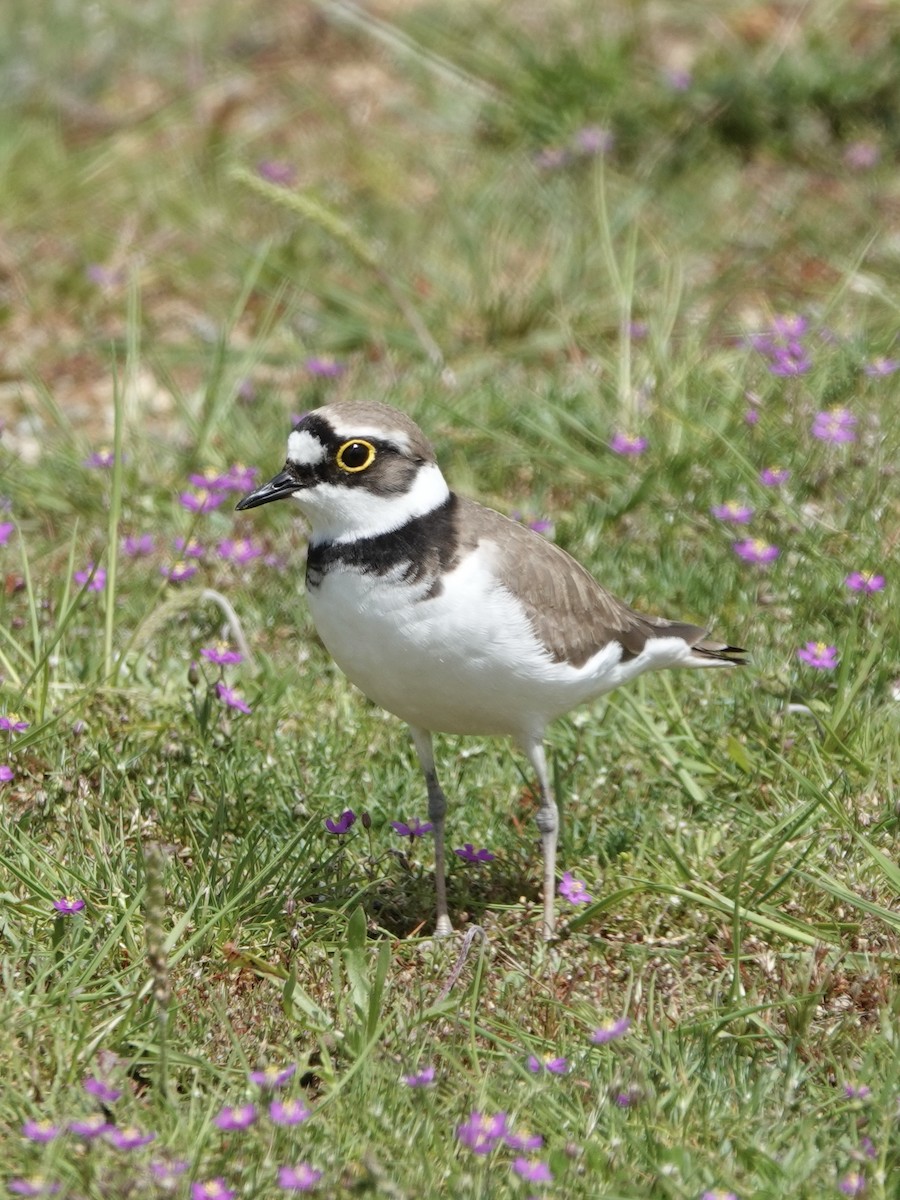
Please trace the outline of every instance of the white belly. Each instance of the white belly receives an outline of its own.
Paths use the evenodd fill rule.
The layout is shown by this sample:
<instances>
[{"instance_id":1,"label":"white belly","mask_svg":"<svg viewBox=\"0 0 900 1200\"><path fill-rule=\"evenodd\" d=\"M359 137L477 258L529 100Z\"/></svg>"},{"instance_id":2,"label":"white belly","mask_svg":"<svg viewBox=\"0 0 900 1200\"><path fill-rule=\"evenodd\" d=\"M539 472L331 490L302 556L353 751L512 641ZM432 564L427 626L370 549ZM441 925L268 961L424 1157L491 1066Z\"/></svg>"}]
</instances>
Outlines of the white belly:
<instances>
[{"instance_id":1,"label":"white belly","mask_svg":"<svg viewBox=\"0 0 900 1200\"><path fill-rule=\"evenodd\" d=\"M611 643L580 668L553 661L537 640L519 602L490 576L487 557L481 549L467 556L445 579L441 593L430 599L418 599L423 588L378 576L345 569L331 570L309 594L310 609L320 637L341 669L370 699L407 722L435 732L539 736L550 721L584 701L609 690L651 666L675 665L670 661L642 661L643 656L620 666L621 649ZM658 639L657 652L667 643L675 639Z\"/></svg>"}]
</instances>

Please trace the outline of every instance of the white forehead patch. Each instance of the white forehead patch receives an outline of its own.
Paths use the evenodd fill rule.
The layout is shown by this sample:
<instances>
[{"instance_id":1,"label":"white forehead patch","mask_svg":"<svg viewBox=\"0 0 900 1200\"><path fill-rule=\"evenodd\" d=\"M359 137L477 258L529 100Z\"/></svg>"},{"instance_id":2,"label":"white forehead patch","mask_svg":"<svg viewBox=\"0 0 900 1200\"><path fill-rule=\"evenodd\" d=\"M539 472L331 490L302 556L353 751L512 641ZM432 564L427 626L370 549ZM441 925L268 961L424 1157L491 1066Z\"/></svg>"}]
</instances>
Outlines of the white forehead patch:
<instances>
[{"instance_id":1,"label":"white forehead patch","mask_svg":"<svg viewBox=\"0 0 900 1200\"><path fill-rule=\"evenodd\" d=\"M408 436L403 430L386 428L383 426L355 423L351 426L343 426L335 421L330 416L329 421L337 437L342 439L365 438L373 438L391 442L402 452L408 452L410 448L410 441Z\"/></svg>"},{"instance_id":2,"label":"white forehead patch","mask_svg":"<svg viewBox=\"0 0 900 1200\"><path fill-rule=\"evenodd\" d=\"M308 431L300 430L292 430L288 437L288 459L293 463L300 466L311 466L323 461L326 455L326 451L321 441Z\"/></svg>"}]
</instances>

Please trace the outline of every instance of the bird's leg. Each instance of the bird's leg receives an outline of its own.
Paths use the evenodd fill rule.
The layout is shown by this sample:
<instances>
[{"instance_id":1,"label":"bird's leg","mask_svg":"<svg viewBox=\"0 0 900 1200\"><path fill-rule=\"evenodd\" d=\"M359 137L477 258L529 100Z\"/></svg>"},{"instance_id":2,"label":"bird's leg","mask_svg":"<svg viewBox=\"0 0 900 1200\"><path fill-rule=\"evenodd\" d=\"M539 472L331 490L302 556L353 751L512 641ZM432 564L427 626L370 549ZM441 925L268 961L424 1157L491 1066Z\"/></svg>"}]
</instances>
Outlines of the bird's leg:
<instances>
[{"instance_id":1,"label":"bird's leg","mask_svg":"<svg viewBox=\"0 0 900 1200\"><path fill-rule=\"evenodd\" d=\"M545 941L553 938L555 927L556 856L559 823L557 806L551 789L542 740L534 739L524 742L524 749L537 778L540 791L540 805L535 818L541 837L544 874L543 891L543 912L542 935Z\"/></svg>"},{"instance_id":2,"label":"bird's leg","mask_svg":"<svg viewBox=\"0 0 900 1200\"><path fill-rule=\"evenodd\" d=\"M453 931L448 912L446 892L444 830L446 807L446 799L437 779L431 734L426 730L410 726L410 732L426 782L428 798L428 817L433 826L435 861L435 882L437 917L436 924L436 936L449 936Z\"/></svg>"}]
</instances>

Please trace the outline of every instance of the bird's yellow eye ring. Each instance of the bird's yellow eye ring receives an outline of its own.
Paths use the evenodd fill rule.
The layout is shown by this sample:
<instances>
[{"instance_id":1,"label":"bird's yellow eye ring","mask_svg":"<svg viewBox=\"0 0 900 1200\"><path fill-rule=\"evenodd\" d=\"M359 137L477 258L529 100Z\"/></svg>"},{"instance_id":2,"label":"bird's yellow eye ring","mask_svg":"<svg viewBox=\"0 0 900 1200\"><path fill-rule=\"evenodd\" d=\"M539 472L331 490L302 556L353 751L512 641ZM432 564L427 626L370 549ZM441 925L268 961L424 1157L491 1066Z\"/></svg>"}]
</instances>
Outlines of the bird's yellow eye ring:
<instances>
[{"instance_id":1,"label":"bird's yellow eye ring","mask_svg":"<svg viewBox=\"0 0 900 1200\"><path fill-rule=\"evenodd\" d=\"M364 470L370 466L374 460L376 455L375 447L369 442L363 439L353 439L342 444L336 454L335 461L342 470L349 473L356 473Z\"/></svg>"}]
</instances>

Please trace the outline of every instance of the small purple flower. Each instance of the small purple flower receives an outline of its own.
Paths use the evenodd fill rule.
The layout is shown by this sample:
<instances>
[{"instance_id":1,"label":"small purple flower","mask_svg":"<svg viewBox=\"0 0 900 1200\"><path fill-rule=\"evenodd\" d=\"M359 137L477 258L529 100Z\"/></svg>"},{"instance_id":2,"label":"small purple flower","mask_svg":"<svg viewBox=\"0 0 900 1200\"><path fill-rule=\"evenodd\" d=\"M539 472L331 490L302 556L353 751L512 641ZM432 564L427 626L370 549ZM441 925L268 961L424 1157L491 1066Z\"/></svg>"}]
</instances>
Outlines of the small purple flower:
<instances>
[{"instance_id":1,"label":"small purple flower","mask_svg":"<svg viewBox=\"0 0 900 1200\"><path fill-rule=\"evenodd\" d=\"M305 1122L311 1115L312 1110L302 1101L298 1099L286 1099L282 1101L273 1101L269 1109L270 1118L276 1124L284 1126L294 1126Z\"/></svg>"},{"instance_id":2,"label":"small purple flower","mask_svg":"<svg viewBox=\"0 0 900 1200\"><path fill-rule=\"evenodd\" d=\"M39 1143L46 1143L55 1139L60 1134L60 1127L56 1126L48 1119L27 1119L22 1126L22 1133L27 1139Z\"/></svg>"},{"instance_id":3,"label":"small purple flower","mask_svg":"<svg viewBox=\"0 0 900 1200\"><path fill-rule=\"evenodd\" d=\"M356 816L352 809L347 809L336 819L326 818L324 823L326 828L331 834L342 835L348 832L356 820Z\"/></svg>"},{"instance_id":4,"label":"small purple flower","mask_svg":"<svg viewBox=\"0 0 900 1200\"><path fill-rule=\"evenodd\" d=\"M407 1086L411 1088L423 1088L428 1086L434 1082L436 1072L434 1066L428 1066L415 1073L401 1075L401 1081Z\"/></svg>"},{"instance_id":5,"label":"small purple flower","mask_svg":"<svg viewBox=\"0 0 900 1200\"><path fill-rule=\"evenodd\" d=\"M854 591L868 593L872 593L883 590L886 582L884 576L868 571L863 572L854 571L845 578L844 582L846 587Z\"/></svg>"},{"instance_id":6,"label":"small purple flower","mask_svg":"<svg viewBox=\"0 0 900 1200\"><path fill-rule=\"evenodd\" d=\"M53 901L52 906L59 913L65 915L71 915L80 911L84 908L86 903L83 899L70 896L65 896Z\"/></svg>"},{"instance_id":7,"label":"small purple flower","mask_svg":"<svg viewBox=\"0 0 900 1200\"><path fill-rule=\"evenodd\" d=\"M224 559L232 561L238 565L243 565L263 555L264 551L263 547L255 543L250 539L242 538L238 539L225 539L219 542L218 547L219 555Z\"/></svg>"},{"instance_id":8,"label":"small purple flower","mask_svg":"<svg viewBox=\"0 0 900 1200\"><path fill-rule=\"evenodd\" d=\"M6 764L0 764L0 783L6 783L11 781L15 776L14 771Z\"/></svg>"},{"instance_id":9,"label":"small purple flower","mask_svg":"<svg viewBox=\"0 0 900 1200\"><path fill-rule=\"evenodd\" d=\"M152 554L156 546L152 535L147 533L139 535L128 535L122 539L122 552L129 557L142 557Z\"/></svg>"},{"instance_id":10,"label":"small purple flower","mask_svg":"<svg viewBox=\"0 0 900 1200\"><path fill-rule=\"evenodd\" d=\"M228 470L221 485L226 491L239 492L245 492L252 489L259 473L258 468L247 466L241 463L234 463Z\"/></svg>"},{"instance_id":11,"label":"small purple flower","mask_svg":"<svg viewBox=\"0 0 900 1200\"><path fill-rule=\"evenodd\" d=\"M603 1045L618 1039L627 1033L631 1025L630 1018L622 1017L617 1019L611 1020L596 1028L591 1035L591 1043L598 1045Z\"/></svg>"},{"instance_id":12,"label":"small purple flower","mask_svg":"<svg viewBox=\"0 0 900 1200\"><path fill-rule=\"evenodd\" d=\"M864 372L867 376L875 378L885 377L890 375L900 369L900 360L894 359L883 356L874 359L864 367Z\"/></svg>"},{"instance_id":13,"label":"small purple flower","mask_svg":"<svg viewBox=\"0 0 900 1200\"><path fill-rule=\"evenodd\" d=\"M568 1060L560 1055L555 1057L548 1054L540 1058L534 1055L529 1055L526 1061L527 1069L536 1074L541 1073L545 1071L554 1075L565 1075L568 1070Z\"/></svg>"},{"instance_id":14,"label":"small purple flower","mask_svg":"<svg viewBox=\"0 0 900 1200\"><path fill-rule=\"evenodd\" d=\"M214 467L207 467L201 472L193 472L188 475L188 479L192 486L203 491L215 492L227 490L230 476L227 471L223 472Z\"/></svg>"},{"instance_id":15,"label":"small purple flower","mask_svg":"<svg viewBox=\"0 0 900 1200\"><path fill-rule=\"evenodd\" d=\"M182 560L180 560L172 564L165 564L160 567L160 573L171 583L178 583L186 581L196 575L198 568L196 564Z\"/></svg>"},{"instance_id":16,"label":"small purple flower","mask_svg":"<svg viewBox=\"0 0 900 1200\"><path fill-rule=\"evenodd\" d=\"M15 527L12 522L0 522L0 545L5 545L8 541Z\"/></svg>"},{"instance_id":17,"label":"small purple flower","mask_svg":"<svg viewBox=\"0 0 900 1200\"><path fill-rule=\"evenodd\" d=\"M484 862L490 862L495 860L496 856L485 848L476 850L472 843L466 843L463 847L455 848L453 853L460 857L464 861L469 863Z\"/></svg>"},{"instance_id":18,"label":"small purple flower","mask_svg":"<svg viewBox=\"0 0 900 1200\"><path fill-rule=\"evenodd\" d=\"M744 525L749 523L754 514L754 509L750 506L734 500L729 500L722 504L711 506L710 513L719 520L735 524Z\"/></svg>"},{"instance_id":19,"label":"small purple flower","mask_svg":"<svg viewBox=\"0 0 900 1200\"><path fill-rule=\"evenodd\" d=\"M583 882L575 879L570 872L565 872L558 886L559 895L574 905L591 902L592 896L587 891Z\"/></svg>"},{"instance_id":20,"label":"small purple flower","mask_svg":"<svg viewBox=\"0 0 900 1200\"><path fill-rule=\"evenodd\" d=\"M838 1184L838 1188L844 1195L852 1197L860 1196L864 1194L866 1189L866 1182L862 1173L856 1170L852 1170L841 1178Z\"/></svg>"},{"instance_id":21,"label":"small purple flower","mask_svg":"<svg viewBox=\"0 0 900 1200\"><path fill-rule=\"evenodd\" d=\"M873 1160L877 1159L878 1155L877 1149L871 1138L865 1136L860 1139L859 1150L866 1158Z\"/></svg>"},{"instance_id":22,"label":"small purple flower","mask_svg":"<svg viewBox=\"0 0 900 1200\"><path fill-rule=\"evenodd\" d=\"M252 710L237 692L237 691L228 687L220 680L216 685L216 691L219 698L227 707L232 708L244 714L250 714Z\"/></svg>"},{"instance_id":23,"label":"small purple flower","mask_svg":"<svg viewBox=\"0 0 900 1200\"><path fill-rule=\"evenodd\" d=\"M871 1088L864 1084L856 1085L848 1083L844 1085L844 1094L846 1098L853 1100L865 1100L871 1097Z\"/></svg>"},{"instance_id":24,"label":"small purple flower","mask_svg":"<svg viewBox=\"0 0 900 1200\"><path fill-rule=\"evenodd\" d=\"M648 439L640 436L633 436L622 432L618 432L613 435L608 446L614 453L625 456L639 456L645 451L648 445Z\"/></svg>"},{"instance_id":25,"label":"small purple flower","mask_svg":"<svg viewBox=\"0 0 900 1200\"><path fill-rule=\"evenodd\" d=\"M83 461L82 465L89 468L94 468L107 469L112 468L115 462L115 455L113 451L107 447L103 447L92 453Z\"/></svg>"},{"instance_id":26,"label":"small purple flower","mask_svg":"<svg viewBox=\"0 0 900 1200\"><path fill-rule=\"evenodd\" d=\"M475 1153L481 1155L489 1154L506 1136L508 1131L506 1114L501 1112L489 1117L477 1111L472 1111L468 1119L457 1127L457 1137L461 1144Z\"/></svg>"},{"instance_id":27,"label":"small purple flower","mask_svg":"<svg viewBox=\"0 0 900 1200\"><path fill-rule=\"evenodd\" d=\"M167 1190L173 1190L177 1184L178 1180L191 1166L188 1160L163 1160L153 1160L149 1165L150 1173L158 1184Z\"/></svg>"},{"instance_id":28,"label":"small purple flower","mask_svg":"<svg viewBox=\"0 0 900 1200\"><path fill-rule=\"evenodd\" d=\"M122 1096L122 1090L113 1087L99 1077L89 1076L83 1082L83 1087L86 1092L97 1099L103 1104L112 1104Z\"/></svg>"},{"instance_id":29,"label":"small purple flower","mask_svg":"<svg viewBox=\"0 0 900 1200\"><path fill-rule=\"evenodd\" d=\"M29 722L22 720L17 712L9 712L0 716L0 731L23 732L29 728Z\"/></svg>"},{"instance_id":30,"label":"small purple flower","mask_svg":"<svg viewBox=\"0 0 900 1200\"><path fill-rule=\"evenodd\" d=\"M102 1113L94 1113L80 1119L71 1121L68 1127L70 1132L87 1139L93 1139L108 1132L112 1127Z\"/></svg>"},{"instance_id":31,"label":"small purple flower","mask_svg":"<svg viewBox=\"0 0 900 1200\"><path fill-rule=\"evenodd\" d=\"M336 378L344 373L344 365L330 357L311 357L306 360L304 365L309 374L319 378Z\"/></svg>"},{"instance_id":32,"label":"small purple flower","mask_svg":"<svg viewBox=\"0 0 900 1200\"><path fill-rule=\"evenodd\" d=\"M702 1192L701 1200L739 1200L736 1194L725 1189L716 1188Z\"/></svg>"},{"instance_id":33,"label":"small purple flower","mask_svg":"<svg viewBox=\"0 0 900 1200\"><path fill-rule=\"evenodd\" d=\"M504 1135L504 1141L509 1148L521 1152L539 1150L543 1145L543 1138L539 1134L534 1134L527 1130L513 1131L507 1130Z\"/></svg>"},{"instance_id":34,"label":"small purple flower","mask_svg":"<svg viewBox=\"0 0 900 1200\"><path fill-rule=\"evenodd\" d=\"M796 650L797 657L806 664L816 669L827 670L834 669L838 664L837 648L822 642L815 642L809 641L803 648Z\"/></svg>"},{"instance_id":35,"label":"small purple flower","mask_svg":"<svg viewBox=\"0 0 900 1200\"><path fill-rule=\"evenodd\" d=\"M250 1127L257 1119L257 1113L255 1105L248 1103L243 1105L233 1106L226 1106L213 1120L213 1124L221 1130L229 1132L243 1131Z\"/></svg>"},{"instance_id":36,"label":"small purple flower","mask_svg":"<svg viewBox=\"0 0 900 1200\"><path fill-rule=\"evenodd\" d=\"M796 313L774 315L772 322L772 328L776 335L784 339L793 340L800 338L808 331L808 320L800 314Z\"/></svg>"},{"instance_id":37,"label":"small purple flower","mask_svg":"<svg viewBox=\"0 0 900 1200\"><path fill-rule=\"evenodd\" d=\"M781 377L792 377L808 373L813 364L808 352L804 346L795 342L791 342L784 346L775 346L769 364L769 373Z\"/></svg>"},{"instance_id":38,"label":"small purple flower","mask_svg":"<svg viewBox=\"0 0 900 1200\"><path fill-rule=\"evenodd\" d=\"M193 492L184 492L180 494L179 499L182 506L194 513L206 513L219 507L223 502L225 497L222 492L213 491L208 488L200 488Z\"/></svg>"},{"instance_id":39,"label":"small purple flower","mask_svg":"<svg viewBox=\"0 0 900 1200\"><path fill-rule=\"evenodd\" d=\"M759 479L762 484L766 486L773 487L779 486L787 481L790 476L790 470L775 466L770 466L763 469L759 474Z\"/></svg>"},{"instance_id":40,"label":"small purple flower","mask_svg":"<svg viewBox=\"0 0 900 1200\"><path fill-rule=\"evenodd\" d=\"M649 330L649 326L647 322L642 320L630 320L627 326L629 336L632 341L642 341L648 336Z\"/></svg>"},{"instance_id":41,"label":"small purple flower","mask_svg":"<svg viewBox=\"0 0 900 1200\"><path fill-rule=\"evenodd\" d=\"M193 538L189 540L180 537L176 537L173 542L175 549L179 551L183 559L201 559L206 552L206 548L200 542Z\"/></svg>"},{"instance_id":42,"label":"small purple flower","mask_svg":"<svg viewBox=\"0 0 900 1200\"><path fill-rule=\"evenodd\" d=\"M141 1147L155 1140L156 1134L151 1132L146 1134L132 1126L120 1129L116 1128L110 1128L106 1135L108 1141L116 1148L120 1150L129 1150Z\"/></svg>"},{"instance_id":43,"label":"small purple flower","mask_svg":"<svg viewBox=\"0 0 900 1200\"><path fill-rule=\"evenodd\" d=\"M610 129L599 126L586 126L575 133L574 140L574 146L577 152L586 156L604 155L611 152L615 144L615 137Z\"/></svg>"},{"instance_id":44,"label":"small purple flower","mask_svg":"<svg viewBox=\"0 0 900 1200\"><path fill-rule=\"evenodd\" d=\"M73 576L75 582L82 586L87 584L87 590L91 592L100 592L104 590L106 579L106 570L102 567L95 568L95 563L90 562L85 569L74 571Z\"/></svg>"},{"instance_id":45,"label":"small purple flower","mask_svg":"<svg viewBox=\"0 0 900 1200\"><path fill-rule=\"evenodd\" d=\"M848 144L844 150L843 157L844 164L851 169L857 171L869 170L878 165L881 157L881 150L875 142L868 140L858 140Z\"/></svg>"},{"instance_id":46,"label":"small purple flower","mask_svg":"<svg viewBox=\"0 0 900 1200\"><path fill-rule=\"evenodd\" d=\"M290 186L296 181L296 169L290 164L282 160L262 160L257 165L257 172L261 178L268 182L282 186Z\"/></svg>"},{"instance_id":47,"label":"small purple flower","mask_svg":"<svg viewBox=\"0 0 900 1200\"><path fill-rule=\"evenodd\" d=\"M233 1200L237 1195L236 1190L228 1188L223 1178L218 1177L210 1180L194 1182L191 1187L191 1200Z\"/></svg>"},{"instance_id":48,"label":"small purple flower","mask_svg":"<svg viewBox=\"0 0 900 1200\"><path fill-rule=\"evenodd\" d=\"M28 1197L36 1197L54 1195L60 1191L60 1183L46 1180L43 1176L34 1175L29 1177L16 1177L9 1180L7 1184L8 1191L16 1195Z\"/></svg>"},{"instance_id":49,"label":"small purple flower","mask_svg":"<svg viewBox=\"0 0 900 1200\"><path fill-rule=\"evenodd\" d=\"M395 832L402 837L408 837L412 843L417 838L422 837L433 830L433 826L431 822L422 822L417 818L411 823L407 823L399 821L391 821L390 823Z\"/></svg>"},{"instance_id":50,"label":"small purple flower","mask_svg":"<svg viewBox=\"0 0 900 1200\"><path fill-rule=\"evenodd\" d=\"M297 1068L295 1063L282 1067L271 1065L261 1070L254 1070L249 1073L249 1078L251 1082L263 1088L272 1089L280 1087L292 1078Z\"/></svg>"},{"instance_id":51,"label":"small purple flower","mask_svg":"<svg viewBox=\"0 0 900 1200\"><path fill-rule=\"evenodd\" d=\"M529 1183L543 1184L552 1182L553 1176L547 1163L539 1160L530 1160L518 1155L513 1162L512 1169L518 1177Z\"/></svg>"},{"instance_id":52,"label":"small purple flower","mask_svg":"<svg viewBox=\"0 0 900 1200\"><path fill-rule=\"evenodd\" d=\"M780 552L779 548L759 538L753 538L733 543L732 547L735 553L744 561L760 565L768 564L778 558Z\"/></svg>"},{"instance_id":53,"label":"small purple flower","mask_svg":"<svg viewBox=\"0 0 900 1200\"><path fill-rule=\"evenodd\" d=\"M301 1162L294 1166L283 1166L279 1168L278 1177L278 1185L283 1189L303 1192L311 1190L322 1177L322 1171L313 1168L307 1163Z\"/></svg>"},{"instance_id":54,"label":"small purple flower","mask_svg":"<svg viewBox=\"0 0 900 1200\"><path fill-rule=\"evenodd\" d=\"M234 665L243 661L243 656L240 652L230 649L227 643L219 640L214 646L201 648L200 655L216 665Z\"/></svg>"},{"instance_id":55,"label":"small purple flower","mask_svg":"<svg viewBox=\"0 0 900 1200\"><path fill-rule=\"evenodd\" d=\"M760 419L760 415L758 410L754 408L746 409L744 416L745 423L749 425L754 426L758 424Z\"/></svg>"},{"instance_id":56,"label":"small purple flower","mask_svg":"<svg viewBox=\"0 0 900 1200\"><path fill-rule=\"evenodd\" d=\"M820 440L836 443L846 443L855 441L856 437L855 430L857 419L847 408L836 407L826 411L818 412L815 417L812 428L812 433L814 437Z\"/></svg>"},{"instance_id":57,"label":"small purple flower","mask_svg":"<svg viewBox=\"0 0 900 1200\"><path fill-rule=\"evenodd\" d=\"M85 275L89 282L106 291L112 290L122 285L126 278L126 273L122 268L112 269L99 264L89 264L85 269Z\"/></svg>"}]
</instances>

